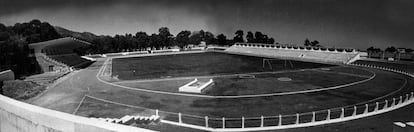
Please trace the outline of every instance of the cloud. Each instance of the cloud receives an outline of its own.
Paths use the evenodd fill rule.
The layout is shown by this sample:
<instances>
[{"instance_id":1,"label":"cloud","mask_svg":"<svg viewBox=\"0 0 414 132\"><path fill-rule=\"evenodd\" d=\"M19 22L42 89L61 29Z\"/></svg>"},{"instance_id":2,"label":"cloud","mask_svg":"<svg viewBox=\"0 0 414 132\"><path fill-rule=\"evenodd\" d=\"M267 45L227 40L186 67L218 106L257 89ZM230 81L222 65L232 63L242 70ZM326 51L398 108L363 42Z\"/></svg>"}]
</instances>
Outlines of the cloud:
<instances>
[{"instance_id":1,"label":"cloud","mask_svg":"<svg viewBox=\"0 0 414 132\"><path fill-rule=\"evenodd\" d=\"M50 22L52 24L78 31L88 31L99 34L115 34L134 33L138 31L143 31L151 33L157 32L158 28L164 26L169 27L174 34L182 30L208 30L214 33L224 33L228 38L232 38L236 30L241 29L248 31L261 31L271 37L275 37L278 42L285 43L301 44L305 38L315 39L325 44L340 47L366 47L368 43L373 46L385 47L386 45L407 46L414 40L411 35L414 34L414 18L412 13L414 4L411 0L400 0L396 1L386 0L362 0L358 1L348 0L172 0L78 0L56 1L48 0L28 1L18 0L8 1L0 0L0 22L8 24L19 22L28 21L35 18Z\"/></svg>"}]
</instances>

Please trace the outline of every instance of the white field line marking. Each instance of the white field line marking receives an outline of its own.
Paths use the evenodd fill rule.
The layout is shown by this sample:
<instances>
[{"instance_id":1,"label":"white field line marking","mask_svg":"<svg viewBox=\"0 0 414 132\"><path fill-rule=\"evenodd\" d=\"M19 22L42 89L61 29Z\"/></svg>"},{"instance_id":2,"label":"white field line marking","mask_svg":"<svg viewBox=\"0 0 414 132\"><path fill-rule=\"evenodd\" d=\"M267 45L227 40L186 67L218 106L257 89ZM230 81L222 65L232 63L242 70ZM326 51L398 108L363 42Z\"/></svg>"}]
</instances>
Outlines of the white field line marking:
<instances>
[{"instance_id":1,"label":"white field line marking","mask_svg":"<svg viewBox=\"0 0 414 132\"><path fill-rule=\"evenodd\" d=\"M72 114L75 115L76 113L79 109L84 100L87 95L84 95L80 102L79 103L75 110Z\"/></svg>"},{"instance_id":2,"label":"white field line marking","mask_svg":"<svg viewBox=\"0 0 414 132\"><path fill-rule=\"evenodd\" d=\"M349 86L358 84L366 82L376 77L376 75L374 72L367 70L373 74L370 78L363 80L355 82L342 85L324 88L308 90L301 91L297 91L278 93L261 94L253 95L248 95L228 96L220 96L202 95L192 94L182 93L178 93L162 91L152 90L147 89L135 88L124 86L117 84L112 83L104 81L99 78L100 73L103 71L103 65L100 70L96 76L97 79L103 83L117 87L125 89L140 91L152 93L163 94L181 96L195 97L206 98L245 98L258 97L273 96L290 95L295 94L299 94L315 92L330 90L337 89L344 87L348 87Z\"/></svg>"}]
</instances>

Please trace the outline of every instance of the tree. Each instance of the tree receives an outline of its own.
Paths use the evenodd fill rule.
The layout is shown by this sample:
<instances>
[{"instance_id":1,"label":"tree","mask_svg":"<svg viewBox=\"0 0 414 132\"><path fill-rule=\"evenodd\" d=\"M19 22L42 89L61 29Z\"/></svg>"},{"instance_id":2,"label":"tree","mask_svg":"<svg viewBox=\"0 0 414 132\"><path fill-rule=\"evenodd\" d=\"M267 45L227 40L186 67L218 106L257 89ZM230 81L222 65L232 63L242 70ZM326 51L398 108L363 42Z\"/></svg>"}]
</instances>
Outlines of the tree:
<instances>
[{"instance_id":1,"label":"tree","mask_svg":"<svg viewBox=\"0 0 414 132\"><path fill-rule=\"evenodd\" d=\"M311 46L314 47L320 47L319 42L320 41L315 40L311 42Z\"/></svg>"},{"instance_id":2,"label":"tree","mask_svg":"<svg viewBox=\"0 0 414 132\"><path fill-rule=\"evenodd\" d=\"M125 50L132 51L135 47L135 45L134 42L135 44L134 40L135 42L133 35L131 34L125 34Z\"/></svg>"},{"instance_id":3,"label":"tree","mask_svg":"<svg viewBox=\"0 0 414 132\"><path fill-rule=\"evenodd\" d=\"M168 28L166 27L161 27L161 29L160 27L158 31L159 31L158 37L159 35L160 45L162 47L167 47L172 46L171 40L172 40L173 35L170 33Z\"/></svg>"},{"instance_id":4,"label":"tree","mask_svg":"<svg viewBox=\"0 0 414 132\"><path fill-rule=\"evenodd\" d=\"M254 34L250 31L249 31L246 36L246 39L248 43L254 43L255 41Z\"/></svg>"},{"instance_id":5,"label":"tree","mask_svg":"<svg viewBox=\"0 0 414 132\"><path fill-rule=\"evenodd\" d=\"M206 44L211 44L215 42L215 38L213 33L212 35L212 33L208 31L200 30L201 31L196 31L191 34L190 39L190 43L193 44L198 45L202 41L206 42Z\"/></svg>"},{"instance_id":6,"label":"tree","mask_svg":"<svg viewBox=\"0 0 414 132\"><path fill-rule=\"evenodd\" d=\"M413 49L409 48L405 49L406 54L407 53L410 53L414 51Z\"/></svg>"},{"instance_id":7,"label":"tree","mask_svg":"<svg viewBox=\"0 0 414 132\"><path fill-rule=\"evenodd\" d=\"M393 53L397 52L397 49L393 46L389 47L388 46L385 50L385 52L388 52Z\"/></svg>"},{"instance_id":8,"label":"tree","mask_svg":"<svg viewBox=\"0 0 414 132\"><path fill-rule=\"evenodd\" d=\"M308 38L306 38L304 42L304 46L311 46L311 44Z\"/></svg>"},{"instance_id":9,"label":"tree","mask_svg":"<svg viewBox=\"0 0 414 132\"><path fill-rule=\"evenodd\" d=\"M243 35L244 35L243 30L238 30L235 32L235 36L236 35L233 39L234 42L244 42Z\"/></svg>"},{"instance_id":10,"label":"tree","mask_svg":"<svg viewBox=\"0 0 414 132\"><path fill-rule=\"evenodd\" d=\"M217 41L218 45L222 45L221 46L227 45L227 39L225 35L223 34L219 34L217 37Z\"/></svg>"},{"instance_id":11,"label":"tree","mask_svg":"<svg viewBox=\"0 0 414 132\"><path fill-rule=\"evenodd\" d=\"M215 38L214 34L208 31L206 31L202 37L202 40L206 42L206 44L210 44L215 43Z\"/></svg>"},{"instance_id":12,"label":"tree","mask_svg":"<svg viewBox=\"0 0 414 132\"><path fill-rule=\"evenodd\" d=\"M367 48L367 52L380 52L382 50L379 48L375 48L371 46L372 47Z\"/></svg>"},{"instance_id":13,"label":"tree","mask_svg":"<svg viewBox=\"0 0 414 132\"><path fill-rule=\"evenodd\" d=\"M203 41L204 31L202 30L198 31L194 31L191 35L189 39L190 43L196 45L200 44L201 41Z\"/></svg>"},{"instance_id":14,"label":"tree","mask_svg":"<svg viewBox=\"0 0 414 132\"><path fill-rule=\"evenodd\" d=\"M267 44L274 44L275 42L274 38L271 38L267 40Z\"/></svg>"},{"instance_id":15,"label":"tree","mask_svg":"<svg viewBox=\"0 0 414 132\"><path fill-rule=\"evenodd\" d=\"M191 35L191 32L187 30L185 30L180 32L176 35L176 36L175 40L177 44L180 48L183 48L189 44L190 40L189 36Z\"/></svg>"},{"instance_id":16,"label":"tree","mask_svg":"<svg viewBox=\"0 0 414 132\"><path fill-rule=\"evenodd\" d=\"M160 43L161 41L160 37L158 37L160 36L156 34L152 34L149 38L150 38L149 41L149 47L157 49L160 49L161 47Z\"/></svg>"},{"instance_id":17,"label":"tree","mask_svg":"<svg viewBox=\"0 0 414 132\"><path fill-rule=\"evenodd\" d=\"M146 48L150 46L148 45L149 41L149 37L146 33L141 31L142 32L138 32L135 34L136 46L137 48L141 49L141 50Z\"/></svg>"},{"instance_id":18,"label":"tree","mask_svg":"<svg viewBox=\"0 0 414 132\"><path fill-rule=\"evenodd\" d=\"M255 34L255 42L260 43L265 43L267 41L264 34L258 31L256 31Z\"/></svg>"}]
</instances>

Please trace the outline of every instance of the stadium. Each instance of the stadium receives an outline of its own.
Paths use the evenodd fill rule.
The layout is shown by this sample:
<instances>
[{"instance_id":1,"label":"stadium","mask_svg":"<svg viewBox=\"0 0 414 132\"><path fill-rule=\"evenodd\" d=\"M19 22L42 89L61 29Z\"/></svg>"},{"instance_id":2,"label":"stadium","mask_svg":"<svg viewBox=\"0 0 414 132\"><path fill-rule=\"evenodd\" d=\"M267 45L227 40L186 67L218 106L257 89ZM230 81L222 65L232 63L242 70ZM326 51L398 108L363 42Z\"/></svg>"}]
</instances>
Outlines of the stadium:
<instances>
[{"instance_id":1,"label":"stadium","mask_svg":"<svg viewBox=\"0 0 414 132\"><path fill-rule=\"evenodd\" d=\"M414 1L406 0L193 0L72 0L61 1L43 0L35 1L13 0L0 3L0 132L279 132L414 132L414 32Z\"/></svg>"},{"instance_id":2,"label":"stadium","mask_svg":"<svg viewBox=\"0 0 414 132\"><path fill-rule=\"evenodd\" d=\"M41 82L47 78L60 77L52 87L25 102L45 108L70 114L70 118L65 116L53 117L53 121L62 120L84 125L89 124L100 129L120 131L185 131L271 131L282 130L293 131L303 129L311 131L328 131L324 126L343 124L353 124L346 127L350 132L369 125L363 123L356 125L352 123L364 120L379 120L371 117L382 116L409 105L414 102L413 89L414 84L412 71L414 67L400 64L366 60L364 53L352 49L316 48L273 44L237 43L229 47L207 47L189 51L181 51L173 49L127 52L79 56L73 53L73 49L90 43L72 38L63 38L30 45L39 64L44 71L54 71L30 78L34 81ZM27 111L15 118L27 124L42 124L44 130L64 131L68 129L44 120L36 120L26 113L38 113L38 108L22 108L12 105L9 101L5 103L14 107L2 108L3 113ZM81 125L75 131L98 131ZM393 124L388 123L385 131L394 130ZM17 127L7 129L12 131L22 128ZM107 124L117 124L122 126L112 126ZM4 126L8 123L17 123L9 120ZM21 129L30 129L25 127Z\"/></svg>"}]
</instances>

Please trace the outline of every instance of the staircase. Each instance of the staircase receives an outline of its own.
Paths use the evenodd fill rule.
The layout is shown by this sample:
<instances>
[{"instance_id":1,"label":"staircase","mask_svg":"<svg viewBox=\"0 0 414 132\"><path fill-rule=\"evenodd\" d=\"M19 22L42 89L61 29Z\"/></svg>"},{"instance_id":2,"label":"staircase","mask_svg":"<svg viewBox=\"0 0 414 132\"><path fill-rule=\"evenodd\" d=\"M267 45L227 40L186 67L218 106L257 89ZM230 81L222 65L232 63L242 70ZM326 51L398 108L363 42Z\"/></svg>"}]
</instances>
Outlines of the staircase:
<instances>
[{"instance_id":1,"label":"staircase","mask_svg":"<svg viewBox=\"0 0 414 132\"><path fill-rule=\"evenodd\" d=\"M52 71L59 72L64 72L69 70L69 66L66 66L68 65L56 61L52 59L41 53L36 53L35 55L36 59L40 66L43 72L48 72ZM49 69L50 66L53 66L53 69Z\"/></svg>"},{"instance_id":2,"label":"staircase","mask_svg":"<svg viewBox=\"0 0 414 132\"><path fill-rule=\"evenodd\" d=\"M89 119L91 119L103 121L113 123L128 125L144 124L157 123L160 121L160 116L156 115L146 116L131 116L127 115L121 118L95 118L93 117Z\"/></svg>"}]
</instances>

